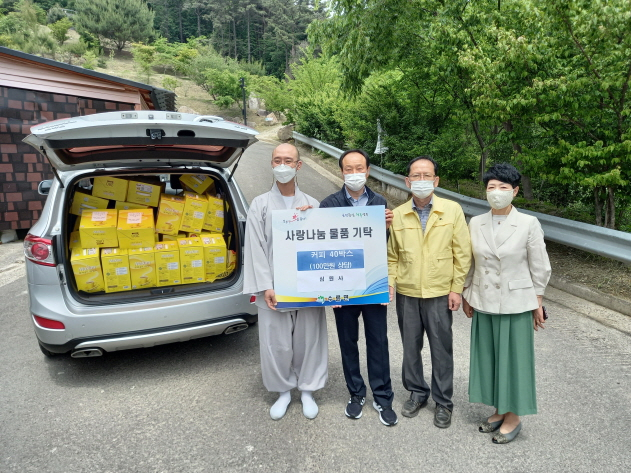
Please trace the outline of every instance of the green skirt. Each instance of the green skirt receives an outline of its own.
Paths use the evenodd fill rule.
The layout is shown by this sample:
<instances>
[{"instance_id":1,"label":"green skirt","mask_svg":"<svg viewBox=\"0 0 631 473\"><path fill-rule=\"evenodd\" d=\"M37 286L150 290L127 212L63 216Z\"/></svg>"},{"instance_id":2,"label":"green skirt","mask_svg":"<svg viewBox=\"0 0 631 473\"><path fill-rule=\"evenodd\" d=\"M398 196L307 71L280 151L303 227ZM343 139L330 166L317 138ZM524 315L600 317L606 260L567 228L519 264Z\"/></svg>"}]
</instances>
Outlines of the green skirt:
<instances>
[{"instance_id":1,"label":"green skirt","mask_svg":"<svg viewBox=\"0 0 631 473\"><path fill-rule=\"evenodd\" d=\"M531 311L518 314L486 314L475 311L472 322L471 331L469 388L469 401L496 407L499 415L510 412L520 415L537 414L535 380L535 363L533 317Z\"/></svg>"}]
</instances>

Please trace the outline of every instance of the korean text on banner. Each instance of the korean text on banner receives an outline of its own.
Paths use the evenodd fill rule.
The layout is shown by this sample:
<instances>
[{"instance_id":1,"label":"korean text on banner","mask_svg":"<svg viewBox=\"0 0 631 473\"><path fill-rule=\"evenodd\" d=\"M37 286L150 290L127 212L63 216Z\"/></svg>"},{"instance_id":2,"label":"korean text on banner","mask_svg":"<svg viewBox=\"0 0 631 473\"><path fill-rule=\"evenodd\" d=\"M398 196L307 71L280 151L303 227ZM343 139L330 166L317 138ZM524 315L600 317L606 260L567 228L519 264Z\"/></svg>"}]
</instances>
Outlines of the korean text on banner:
<instances>
[{"instance_id":1,"label":"korean text on banner","mask_svg":"<svg viewBox=\"0 0 631 473\"><path fill-rule=\"evenodd\" d=\"M352 305L382 303L388 303L385 210L383 206L350 207L319 209L310 209L306 211L284 210L272 211L274 261L274 288L279 308L291 308L330 305Z\"/></svg>"}]
</instances>

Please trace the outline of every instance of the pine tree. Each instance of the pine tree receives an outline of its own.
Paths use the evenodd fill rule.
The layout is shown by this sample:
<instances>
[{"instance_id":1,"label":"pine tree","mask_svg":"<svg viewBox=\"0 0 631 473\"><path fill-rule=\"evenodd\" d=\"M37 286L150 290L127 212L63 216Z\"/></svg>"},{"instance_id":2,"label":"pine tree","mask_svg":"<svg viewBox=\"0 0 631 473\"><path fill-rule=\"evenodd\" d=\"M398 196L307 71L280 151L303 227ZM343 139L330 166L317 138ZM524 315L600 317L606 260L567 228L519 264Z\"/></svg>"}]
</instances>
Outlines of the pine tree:
<instances>
[{"instance_id":1,"label":"pine tree","mask_svg":"<svg viewBox=\"0 0 631 473\"><path fill-rule=\"evenodd\" d=\"M154 33L153 27L154 13L149 10L144 0L77 0L75 6L77 13L75 21L80 32L85 31L97 36L101 39L113 43L119 51L123 49L127 43L146 41L152 37Z\"/></svg>"}]
</instances>

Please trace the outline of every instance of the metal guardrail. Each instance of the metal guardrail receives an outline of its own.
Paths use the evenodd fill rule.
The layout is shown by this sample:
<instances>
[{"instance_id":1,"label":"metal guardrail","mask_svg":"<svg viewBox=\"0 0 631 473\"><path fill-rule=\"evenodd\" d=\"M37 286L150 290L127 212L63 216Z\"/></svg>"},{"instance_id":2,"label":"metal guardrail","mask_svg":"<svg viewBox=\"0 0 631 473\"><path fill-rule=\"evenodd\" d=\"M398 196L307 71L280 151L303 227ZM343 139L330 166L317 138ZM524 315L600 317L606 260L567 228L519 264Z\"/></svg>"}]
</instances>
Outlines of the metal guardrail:
<instances>
[{"instance_id":1,"label":"metal guardrail","mask_svg":"<svg viewBox=\"0 0 631 473\"><path fill-rule=\"evenodd\" d=\"M520 209L523 213L534 216L540 221L545 234L546 239L555 242L626 263L631 265L631 233L624 232L526 210ZM438 187L435 192L438 196L452 200L460 204L466 216L471 217L490 211L490 205L484 200L464 196ZM410 191L405 184L405 178L380 167L371 164L370 176L390 186L409 193ZM343 151L328 144L293 131L294 139L326 153L334 157L339 158Z\"/></svg>"}]
</instances>

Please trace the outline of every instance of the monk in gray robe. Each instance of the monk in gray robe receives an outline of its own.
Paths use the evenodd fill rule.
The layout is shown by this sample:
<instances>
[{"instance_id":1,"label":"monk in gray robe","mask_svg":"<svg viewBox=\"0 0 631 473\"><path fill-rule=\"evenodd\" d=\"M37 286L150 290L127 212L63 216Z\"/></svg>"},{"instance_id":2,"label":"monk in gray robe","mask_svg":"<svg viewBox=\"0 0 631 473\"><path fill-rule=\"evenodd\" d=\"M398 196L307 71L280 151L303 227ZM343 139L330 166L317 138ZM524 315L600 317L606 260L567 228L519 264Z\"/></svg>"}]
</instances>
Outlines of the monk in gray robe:
<instances>
[{"instance_id":1,"label":"monk in gray robe","mask_svg":"<svg viewBox=\"0 0 631 473\"><path fill-rule=\"evenodd\" d=\"M318 201L300 191L296 183L295 177L302 164L297 148L290 144L281 144L272 152L272 168L275 181L270 191L255 198L250 205L246 224L244 258L244 293L255 295L258 309L260 352L263 383L269 392L279 392L279 397L270 410L270 415L275 421L283 417L291 400L290 390L297 387L300 391L304 415L311 420L318 415L318 407L311 393L324 387L328 377L328 343L325 312L324 307L291 309L276 309L273 272L272 211L284 209L305 209L319 206Z\"/></svg>"}]
</instances>

